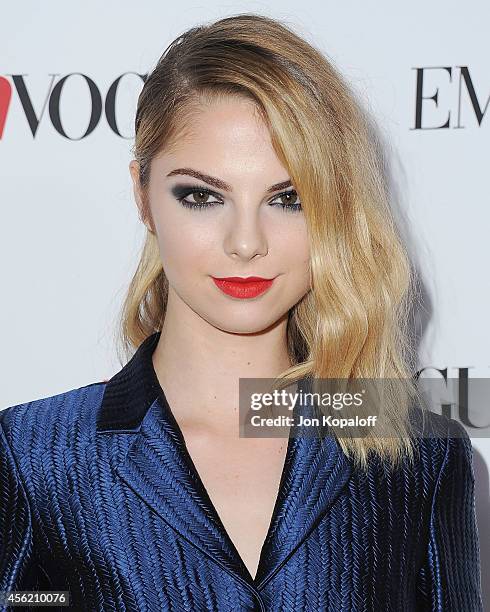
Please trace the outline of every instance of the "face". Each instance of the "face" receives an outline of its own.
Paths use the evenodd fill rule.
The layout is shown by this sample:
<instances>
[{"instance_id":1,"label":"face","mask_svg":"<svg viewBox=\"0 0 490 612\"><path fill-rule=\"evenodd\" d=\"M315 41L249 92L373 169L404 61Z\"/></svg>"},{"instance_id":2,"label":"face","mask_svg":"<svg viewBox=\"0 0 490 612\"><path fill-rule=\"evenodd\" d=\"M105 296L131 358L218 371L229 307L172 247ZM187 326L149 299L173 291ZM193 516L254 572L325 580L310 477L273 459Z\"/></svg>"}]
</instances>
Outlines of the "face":
<instances>
[{"instance_id":1,"label":"face","mask_svg":"<svg viewBox=\"0 0 490 612\"><path fill-rule=\"evenodd\" d=\"M165 151L152 160L147 196L164 270L169 283L168 308L191 310L210 324L224 331L238 333L253 333L262 331L284 318L290 310L310 289L309 262L309 245L305 220L299 197L289 182L288 174L273 150L268 130L249 101L230 98L200 107L192 123L192 135L186 135L170 153ZM228 282L216 283L212 278L223 279L228 277L260 277L273 280L271 284L263 283L248 288ZM142 197L138 179L138 165L134 160L130 165L137 202L141 210Z\"/></svg>"}]
</instances>

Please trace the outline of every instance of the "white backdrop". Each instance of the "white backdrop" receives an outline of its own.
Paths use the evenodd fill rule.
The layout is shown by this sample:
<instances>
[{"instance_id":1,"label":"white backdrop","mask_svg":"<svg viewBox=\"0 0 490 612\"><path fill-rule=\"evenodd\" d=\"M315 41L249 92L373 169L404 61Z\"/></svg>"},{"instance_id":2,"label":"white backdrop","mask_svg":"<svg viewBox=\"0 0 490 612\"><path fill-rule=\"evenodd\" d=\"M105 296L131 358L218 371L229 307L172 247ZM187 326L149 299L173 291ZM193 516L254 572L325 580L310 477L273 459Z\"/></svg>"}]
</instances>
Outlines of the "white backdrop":
<instances>
[{"instance_id":1,"label":"white backdrop","mask_svg":"<svg viewBox=\"0 0 490 612\"><path fill-rule=\"evenodd\" d=\"M0 408L44 397L108 378L121 367L115 355L114 326L119 307L137 261L144 234L133 202L128 170L135 105L143 81L136 75L149 72L168 43L184 30L199 23L243 11L253 11L286 20L300 34L322 49L345 75L379 123L393 167L393 188L397 206L410 224L410 248L420 267L425 290L420 351L420 365L448 370L448 377L457 377L458 368L469 368L469 375L490 378L490 334L487 320L490 304L488 266L490 259L489 144L490 48L488 33L490 6L487 0L472 0L464 6L452 1L393 3L386 0L295 2L208 2L200 4L182 0L177 4L150 1L18 2L3 6L0 50L0 143L1 183L0 259L2 267ZM489 440L468 429L473 442L478 520L482 552L482 582L490 584ZM122 75L113 107L120 137L110 126L103 108L112 83ZM96 111L99 91L102 115L95 129L83 139L92 111ZM92 99L86 78L93 80Z\"/></svg>"}]
</instances>

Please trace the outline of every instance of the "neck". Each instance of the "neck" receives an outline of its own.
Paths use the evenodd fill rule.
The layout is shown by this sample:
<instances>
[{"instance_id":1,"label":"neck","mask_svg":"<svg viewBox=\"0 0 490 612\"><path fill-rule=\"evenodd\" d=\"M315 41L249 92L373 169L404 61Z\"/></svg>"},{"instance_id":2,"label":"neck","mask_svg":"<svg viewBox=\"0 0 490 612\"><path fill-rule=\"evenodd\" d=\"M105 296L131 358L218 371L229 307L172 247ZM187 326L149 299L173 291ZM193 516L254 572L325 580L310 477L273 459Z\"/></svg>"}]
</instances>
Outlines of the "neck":
<instances>
[{"instance_id":1,"label":"neck","mask_svg":"<svg viewBox=\"0 0 490 612\"><path fill-rule=\"evenodd\" d=\"M202 425L225 429L236 427L238 411L239 378L273 378L292 365L287 350L287 313L271 327L256 333L232 333L217 328L198 315L173 294L169 293L166 316L158 344L153 354L153 366L173 413L180 422L198 422Z\"/></svg>"}]
</instances>

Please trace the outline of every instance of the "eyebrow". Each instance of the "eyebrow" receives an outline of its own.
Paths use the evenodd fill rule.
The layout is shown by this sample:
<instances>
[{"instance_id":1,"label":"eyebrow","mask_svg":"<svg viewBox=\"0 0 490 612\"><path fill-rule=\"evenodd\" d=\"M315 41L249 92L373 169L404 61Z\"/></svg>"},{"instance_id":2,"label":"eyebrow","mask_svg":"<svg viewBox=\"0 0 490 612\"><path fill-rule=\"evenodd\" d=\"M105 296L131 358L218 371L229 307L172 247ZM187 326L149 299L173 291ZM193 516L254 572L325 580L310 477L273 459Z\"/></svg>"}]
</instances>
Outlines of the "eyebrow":
<instances>
[{"instance_id":1,"label":"eyebrow","mask_svg":"<svg viewBox=\"0 0 490 612\"><path fill-rule=\"evenodd\" d=\"M200 172L190 168L180 168L173 170L166 175L169 177L175 175L186 175L191 176L222 190L232 192L232 187L227 183L220 179ZM282 182L274 184L267 189L267 193L272 193L278 190L292 186L290 179Z\"/></svg>"}]
</instances>

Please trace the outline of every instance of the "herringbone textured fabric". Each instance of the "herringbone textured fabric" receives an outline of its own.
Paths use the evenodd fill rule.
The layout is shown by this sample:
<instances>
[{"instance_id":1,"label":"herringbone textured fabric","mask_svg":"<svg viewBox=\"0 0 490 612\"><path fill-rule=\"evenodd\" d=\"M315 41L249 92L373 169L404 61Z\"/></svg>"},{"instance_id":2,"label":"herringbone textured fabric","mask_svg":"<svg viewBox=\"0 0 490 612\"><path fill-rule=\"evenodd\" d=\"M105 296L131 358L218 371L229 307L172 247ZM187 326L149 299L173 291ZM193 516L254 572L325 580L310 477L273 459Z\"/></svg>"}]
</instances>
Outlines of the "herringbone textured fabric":
<instances>
[{"instance_id":1,"label":"herringbone textured fabric","mask_svg":"<svg viewBox=\"0 0 490 612\"><path fill-rule=\"evenodd\" d=\"M414 468L404 467L392 474L375 460L366 474L355 470L334 438L290 437L278 496L256 577L251 577L221 522L186 449L185 442L156 378L150 358L159 334L152 335L142 344L130 362L108 382L96 383L58 395L7 408L0 415L0 590L70 590L72 609L92 611L161 611L388 612L408 611L480 612L482 608L471 443L462 425L437 415L430 416L436 436L418 439L419 454Z\"/></svg>"}]
</instances>

